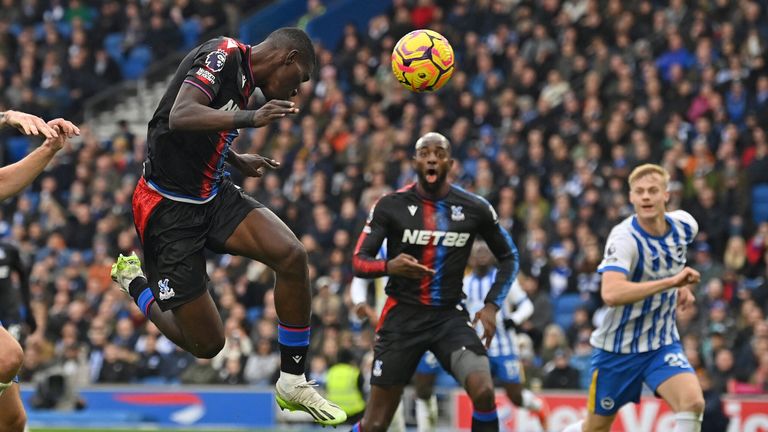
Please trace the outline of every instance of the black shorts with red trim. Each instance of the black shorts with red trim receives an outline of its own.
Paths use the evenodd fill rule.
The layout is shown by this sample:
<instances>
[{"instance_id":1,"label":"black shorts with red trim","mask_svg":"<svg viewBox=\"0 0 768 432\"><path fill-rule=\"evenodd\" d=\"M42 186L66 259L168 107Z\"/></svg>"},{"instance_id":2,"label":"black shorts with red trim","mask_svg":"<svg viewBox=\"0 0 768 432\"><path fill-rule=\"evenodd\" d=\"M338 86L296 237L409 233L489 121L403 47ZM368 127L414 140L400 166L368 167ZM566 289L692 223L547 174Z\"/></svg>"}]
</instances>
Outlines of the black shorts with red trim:
<instances>
[{"instance_id":1,"label":"black shorts with red trim","mask_svg":"<svg viewBox=\"0 0 768 432\"><path fill-rule=\"evenodd\" d=\"M389 298L381 317L377 330L371 379L371 384L380 386L407 385L415 371L421 357L428 350L432 352L446 371L452 373L450 364L451 354L458 350L467 349L481 355L487 355L484 347L471 323L470 317L466 310L459 306L453 307L435 307L398 303L394 299Z\"/></svg>"},{"instance_id":2,"label":"black shorts with red trim","mask_svg":"<svg viewBox=\"0 0 768 432\"><path fill-rule=\"evenodd\" d=\"M164 197L148 186L142 177L134 191L133 202L134 223L144 250L144 263L147 277L155 299L162 310L174 309L206 293L208 280L204 251L205 247L217 253L225 253L225 243L238 226L253 209L264 207L261 203L245 194L228 179L220 183L217 195L209 202L202 204L194 204L176 201Z\"/></svg>"}]
</instances>

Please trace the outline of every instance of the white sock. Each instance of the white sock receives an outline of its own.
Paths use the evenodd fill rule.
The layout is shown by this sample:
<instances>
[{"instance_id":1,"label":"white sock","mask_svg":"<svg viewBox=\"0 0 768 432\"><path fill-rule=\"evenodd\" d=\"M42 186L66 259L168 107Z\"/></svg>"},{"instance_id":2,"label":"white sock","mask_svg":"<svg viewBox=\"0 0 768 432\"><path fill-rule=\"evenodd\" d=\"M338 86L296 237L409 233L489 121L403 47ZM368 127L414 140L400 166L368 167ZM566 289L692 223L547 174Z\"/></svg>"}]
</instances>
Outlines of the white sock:
<instances>
[{"instance_id":1,"label":"white sock","mask_svg":"<svg viewBox=\"0 0 768 432\"><path fill-rule=\"evenodd\" d=\"M574 423L566 427L562 432L583 432L583 421L578 421L580 422Z\"/></svg>"},{"instance_id":2,"label":"white sock","mask_svg":"<svg viewBox=\"0 0 768 432\"><path fill-rule=\"evenodd\" d=\"M402 400L398 406L398 407L393 416L392 420L388 429L388 432L406 432L406 428L404 412Z\"/></svg>"},{"instance_id":3,"label":"white sock","mask_svg":"<svg viewBox=\"0 0 768 432\"><path fill-rule=\"evenodd\" d=\"M436 396L433 395L427 400L416 398L416 409L417 431L420 432L434 432L436 428L437 410L437 403Z\"/></svg>"},{"instance_id":4,"label":"white sock","mask_svg":"<svg viewBox=\"0 0 768 432\"><path fill-rule=\"evenodd\" d=\"M0 395L2 395L5 390L11 387L14 383L12 380L11 382L7 383L0 383Z\"/></svg>"},{"instance_id":5,"label":"white sock","mask_svg":"<svg viewBox=\"0 0 768 432\"><path fill-rule=\"evenodd\" d=\"M674 414L676 425L673 432L700 432L703 415L702 413L688 412L679 412Z\"/></svg>"},{"instance_id":6,"label":"white sock","mask_svg":"<svg viewBox=\"0 0 768 432\"><path fill-rule=\"evenodd\" d=\"M541 401L539 399L533 392L527 389L522 389L522 407L527 409L530 411L538 412L542 407Z\"/></svg>"}]
</instances>

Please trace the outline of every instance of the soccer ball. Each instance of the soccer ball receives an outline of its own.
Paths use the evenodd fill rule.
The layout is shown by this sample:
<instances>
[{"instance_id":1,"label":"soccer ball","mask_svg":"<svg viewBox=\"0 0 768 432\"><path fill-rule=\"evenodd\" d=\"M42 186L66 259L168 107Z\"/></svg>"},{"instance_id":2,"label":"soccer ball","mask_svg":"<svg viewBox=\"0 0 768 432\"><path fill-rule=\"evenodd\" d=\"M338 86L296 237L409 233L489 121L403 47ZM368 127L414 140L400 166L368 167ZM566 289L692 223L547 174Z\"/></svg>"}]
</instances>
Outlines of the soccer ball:
<instances>
[{"instance_id":1,"label":"soccer ball","mask_svg":"<svg viewBox=\"0 0 768 432\"><path fill-rule=\"evenodd\" d=\"M454 52L448 40L440 34L434 31L426 29L412 31L401 38L395 46L391 58L393 72L397 80L409 90L416 92L432 92L437 90L447 83L454 71Z\"/></svg>"}]
</instances>

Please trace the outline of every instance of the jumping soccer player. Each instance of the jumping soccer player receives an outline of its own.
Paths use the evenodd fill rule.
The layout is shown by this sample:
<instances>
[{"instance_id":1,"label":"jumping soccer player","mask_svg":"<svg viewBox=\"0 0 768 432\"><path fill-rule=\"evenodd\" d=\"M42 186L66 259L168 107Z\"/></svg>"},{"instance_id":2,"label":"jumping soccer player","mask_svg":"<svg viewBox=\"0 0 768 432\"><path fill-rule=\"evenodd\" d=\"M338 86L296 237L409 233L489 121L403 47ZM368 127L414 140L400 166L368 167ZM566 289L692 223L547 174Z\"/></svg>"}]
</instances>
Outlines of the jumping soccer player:
<instances>
[{"instance_id":1,"label":"jumping soccer player","mask_svg":"<svg viewBox=\"0 0 768 432\"><path fill-rule=\"evenodd\" d=\"M608 237L603 260L598 269L602 275L601 294L604 301L610 308L600 326L593 332L590 342L594 348L591 362L592 380L589 391L586 420L569 426L564 432L609 431L618 410L625 404L639 401L643 383L669 404L674 412L676 424L674 432L700 432L704 402L700 384L684 353L676 325L676 306L688 307L695 301L689 286L700 281L699 273L686 265L687 248L698 232L698 225L691 215L681 210L667 212L669 173L658 165L646 164L634 169L629 177L629 197L636 213L615 226Z\"/></svg>"},{"instance_id":2,"label":"jumping soccer player","mask_svg":"<svg viewBox=\"0 0 768 432\"><path fill-rule=\"evenodd\" d=\"M493 385L486 350L495 335L496 316L518 271L518 252L509 234L498 224L496 212L486 200L449 183L447 176L454 162L449 141L439 133L427 133L416 142L414 162L419 181L392 194L382 197L372 210L358 242L353 261L356 277L372 278L389 275L386 290L388 298L378 324L371 381L372 389L363 420L354 426L353 431L386 431L399 404L404 386L409 382L422 355L428 350L433 352L442 366L464 386L474 405L472 431L499 431ZM484 301L485 305L473 318L483 323L485 346L475 331L468 313L460 305L464 272L474 239L478 234L486 241L500 263L495 282ZM387 259L375 259L376 254L385 238L388 250Z\"/></svg>"},{"instance_id":3,"label":"jumping soccer player","mask_svg":"<svg viewBox=\"0 0 768 432\"><path fill-rule=\"evenodd\" d=\"M278 168L279 162L254 154L237 154L229 148L240 128L261 127L299 111L288 99L297 95L301 83L308 81L315 67L314 48L307 34L296 28L283 28L272 33L259 45L249 46L227 37L212 39L195 48L183 59L150 122L148 134L148 157L133 197L133 211L135 226L144 251L146 277L136 254L120 256L113 267L112 277L134 300L144 314L172 341L198 358L211 358L221 350L225 341L223 323L208 290L204 249L247 257L265 263L276 272L275 300L279 321L278 337L281 353L281 374L276 386L276 399L282 409L307 411L320 424L333 425L344 423L346 416L341 408L324 400L304 376L309 337L311 302L306 251L290 229L267 208L242 192L231 181L225 169L225 161L246 176L261 177L265 168ZM258 87L268 102L257 110L246 110L251 93Z\"/></svg>"},{"instance_id":4,"label":"jumping soccer player","mask_svg":"<svg viewBox=\"0 0 768 432\"><path fill-rule=\"evenodd\" d=\"M47 137L42 145L21 160L13 164L0 168L0 201L18 193L38 176L66 142L67 138L80 133L79 129L70 122L62 119L56 119L47 123L37 116L16 111L0 112L0 128L7 126L13 127L27 135L41 135ZM20 397L20 392L16 375L23 364L23 352L20 344L3 326L0 321L0 431L21 432L26 428L26 413ZM9 248L4 258L0 258L0 265L7 264L9 272L12 266L19 272L24 286L26 273L15 255L14 250ZM17 304L4 297L2 304L5 308ZM28 289L24 295L24 287L22 286L22 298L28 308ZM0 295L7 296L11 287L3 287ZM33 320L27 319L32 331L35 325ZM13 318L14 310L6 318ZM28 309L27 314L33 313Z\"/></svg>"}]
</instances>

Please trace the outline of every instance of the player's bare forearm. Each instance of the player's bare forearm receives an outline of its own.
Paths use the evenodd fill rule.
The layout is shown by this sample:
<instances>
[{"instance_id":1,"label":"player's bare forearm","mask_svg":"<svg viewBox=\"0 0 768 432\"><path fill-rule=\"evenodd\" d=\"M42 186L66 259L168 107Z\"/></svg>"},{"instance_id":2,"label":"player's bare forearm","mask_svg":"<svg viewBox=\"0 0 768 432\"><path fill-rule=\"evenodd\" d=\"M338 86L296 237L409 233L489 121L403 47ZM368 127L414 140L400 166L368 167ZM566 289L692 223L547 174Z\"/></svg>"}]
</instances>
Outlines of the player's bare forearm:
<instances>
[{"instance_id":1,"label":"player's bare forearm","mask_svg":"<svg viewBox=\"0 0 768 432\"><path fill-rule=\"evenodd\" d=\"M609 306L619 306L633 303L643 300L647 297L661 292L671 288L683 286L686 284L696 283L700 280L700 276L698 272L688 267L686 267L683 271L676 275L653 281L633 282L626 279L626 275L620 272L612 271L607 271L602 275L601 290L601 295L605 303Z\"/></svg>"},{"instance_id":2,"label":"player's bare forearm","mask_svg":"<svg viewBox=\"0 0 768 432\"><path fill-rule=\"evenodd\" d=\"M606 305L611 306L619 306L634 303L643 300L647 297L673 287L669 282L664 279L654 281L638 282L633 282L625 280L621 281L608 282L604 279L607 272L603 275L602 292L602 298Z\"/></svg>"},{"instance_id":3,"label":"player's bare forearm","mask_svg":"<svg viewBox=\"0 0 768 432\"><path fill-rule=\"evenodd\" d=\"M209 107L210 99L202 90L190 85L182 85L169 115L169 126L170 130L191 131L220 131L252 127L253 128L263 127L271 122L291 114L298 113L298 109L294 107L294 103L289 101L273 100L268 102L258 110L231 111L221 110Z\"/></svg>"},{"instance_id":4,"label":"player's bare forearm","mask_svg":"<svg viewBox=\"0 0 768 432\"><path fill-rule=\"evenodd\" d=\"M217 110L197 102L188 100L180 101L178 98L169 115L169 126L171 130L188 131L220 131L240 128L249 126L246 120L249 115L250 111L229 111Z\"/></svg>"},{"instance_id":5,"label":"player's bare forearm","mask_svg":"<svg viewBox=\"0 0 768 432\"><path fill-rule=\"evenodd\" d=\"M37 148L23 159L13 164L0 168L0 200L4 200L16 194L31 183L43 170L52 159L58 149L44 145Z\"/></svg>"}]
</instances>

